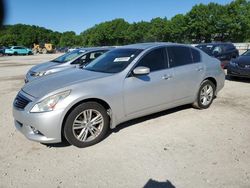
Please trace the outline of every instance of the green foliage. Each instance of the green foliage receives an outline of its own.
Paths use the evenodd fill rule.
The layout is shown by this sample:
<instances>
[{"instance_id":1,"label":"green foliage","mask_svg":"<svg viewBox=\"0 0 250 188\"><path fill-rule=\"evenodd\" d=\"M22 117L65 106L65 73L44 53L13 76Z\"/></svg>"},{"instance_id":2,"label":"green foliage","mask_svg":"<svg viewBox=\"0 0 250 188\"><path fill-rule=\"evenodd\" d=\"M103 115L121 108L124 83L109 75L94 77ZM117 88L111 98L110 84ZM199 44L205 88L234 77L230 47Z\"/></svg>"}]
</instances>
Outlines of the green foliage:
<instances>
[{"instance_id":1,"label":"green foliage","mask_svg":"<svg viewBox=\"0 0 250 188\"><path fill-rule=\"evenodd\" d=\"M3 26L0 31L0 46L17 45L23 45L28 47L32 47L34 43L51 43L55 46L61 47L86 46L97 46L120 45L143 42L165 41L183 43L195 43L217 41L222 41L245 42L250 41L250 1L246 0L235 0L230 3L225 5L221 5L216 3L202 4L195 5L186 15L179 14L170 19L157 17L148 22L144 21L129 23L120 18L98 24L84 31L79 35L72 31L61 33L46 29L42 27L19 24Z\"/></svg>"}]
</instances>

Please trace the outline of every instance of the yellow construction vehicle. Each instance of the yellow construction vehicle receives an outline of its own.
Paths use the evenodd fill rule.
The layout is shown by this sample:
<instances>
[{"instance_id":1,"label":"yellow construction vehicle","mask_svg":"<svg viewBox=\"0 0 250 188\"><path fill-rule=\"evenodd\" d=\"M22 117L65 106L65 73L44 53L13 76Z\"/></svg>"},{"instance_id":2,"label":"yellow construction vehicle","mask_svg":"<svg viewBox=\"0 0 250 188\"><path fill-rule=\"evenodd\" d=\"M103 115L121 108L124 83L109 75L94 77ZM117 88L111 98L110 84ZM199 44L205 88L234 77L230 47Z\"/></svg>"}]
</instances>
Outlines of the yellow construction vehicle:
<instances>
[{"instance_id":1,"label":"yellow construction vehicle","mask_svg":"<svg viewBox=\"0 0 250 188\"><path fill-rule=\"evenodd\" d=\"M54 53L53 45L51 43L39 44L35 44L34 42L33 47L32 51L34 53L32 54L36 54L40 53L41 54Z\"/></svg>"}]
</instances>

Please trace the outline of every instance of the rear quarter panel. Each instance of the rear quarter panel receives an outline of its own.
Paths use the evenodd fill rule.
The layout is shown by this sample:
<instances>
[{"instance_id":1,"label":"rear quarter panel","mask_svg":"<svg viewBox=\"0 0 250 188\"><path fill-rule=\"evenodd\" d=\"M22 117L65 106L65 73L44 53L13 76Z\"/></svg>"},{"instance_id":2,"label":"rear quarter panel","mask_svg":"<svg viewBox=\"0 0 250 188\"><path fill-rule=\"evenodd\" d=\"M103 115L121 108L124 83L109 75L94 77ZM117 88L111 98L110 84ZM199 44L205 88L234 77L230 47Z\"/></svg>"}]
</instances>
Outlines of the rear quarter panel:
<instances>
[{"instance_id":1,"label":"rear quarter panel","mask_svg":"<svg viewBox=\"0 0 250 188\"><path fill-rule=\"evenodd\" d=\"M221 68L221 64L219 60L215 58L211 57L206 54L203 54L203 60L205 64L206 68L205 77L204 79L210 78L214 78L216 81L216 94L215 92L216 96L218 92L224 87L225 77L225 73L223 69Z\"/></svg>"}]
</instances>

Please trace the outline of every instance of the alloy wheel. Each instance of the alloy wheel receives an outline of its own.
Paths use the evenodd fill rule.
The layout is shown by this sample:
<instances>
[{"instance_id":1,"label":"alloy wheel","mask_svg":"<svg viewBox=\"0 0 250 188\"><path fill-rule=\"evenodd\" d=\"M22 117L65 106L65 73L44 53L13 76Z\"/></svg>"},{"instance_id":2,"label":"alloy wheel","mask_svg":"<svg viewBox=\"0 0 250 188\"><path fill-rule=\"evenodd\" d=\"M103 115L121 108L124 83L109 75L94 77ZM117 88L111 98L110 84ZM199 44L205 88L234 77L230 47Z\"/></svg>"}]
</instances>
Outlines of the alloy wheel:
<instances>
[{"instance_id":1,"label":"alloy wheel","mask_svg":"<svg viewBox=\"0 0 250 188\"><path fill-rule=\"evenodd\" d=\"M202 105L206 106L210 104L212 102L213 98L213 87L210 85L209 84L205 85L201 90L200 95L200 101Z\"/></svg>"},{"instance_id":2,"label":"alloy wheel","mask_svg":"<svg viewBox=\"0 0 250 188\"><path fill-rule=\"evenodd\" d=\"M97 138L102 131L104 123L104 119L102 115L99 111L92 109L88 109L86 110L85 110L78 115L77 116L73 122L73 127L72 125L73 133L73 134L79 141L84 142L89 142Z\"/></svg>"}]
</instances>

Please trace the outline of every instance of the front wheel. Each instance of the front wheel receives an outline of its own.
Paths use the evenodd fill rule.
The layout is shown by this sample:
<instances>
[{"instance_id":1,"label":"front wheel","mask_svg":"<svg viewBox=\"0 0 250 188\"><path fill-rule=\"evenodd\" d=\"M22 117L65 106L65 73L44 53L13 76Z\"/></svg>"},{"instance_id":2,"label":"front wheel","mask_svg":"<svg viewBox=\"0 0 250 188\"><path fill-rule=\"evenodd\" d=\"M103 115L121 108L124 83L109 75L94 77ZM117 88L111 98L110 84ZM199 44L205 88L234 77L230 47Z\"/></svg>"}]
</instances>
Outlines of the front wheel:
<instances>
[{"instance_id":1,"label":"front wheel","mask_svg":"<svg viewBox=\"0 0 250 188\"><path fill-rule=\"evenodd\" d=\"M215 85L209 80L205 80L201 85L199 91L198 90L198 95L196 100L193 104L194 107L200 109L206 109L212 104L215 94Z\"/></svg>"},{"instance_id":2,"label":"front wheel","mask_svg":"<svg viewBox=\"0 0 250 188\"><path fill-rule=\"evenodd\" d=\"M94 102L87 102L81 104L72 110L68 116L65 122L64 131L64 135L66 139L69 143L73 145L81 148L90 146L95 144L101 141L105 136L108 130L109 126L109 117L107 113L107 111L103 106L98 103Z\"/></svg>"}]
</instances>

